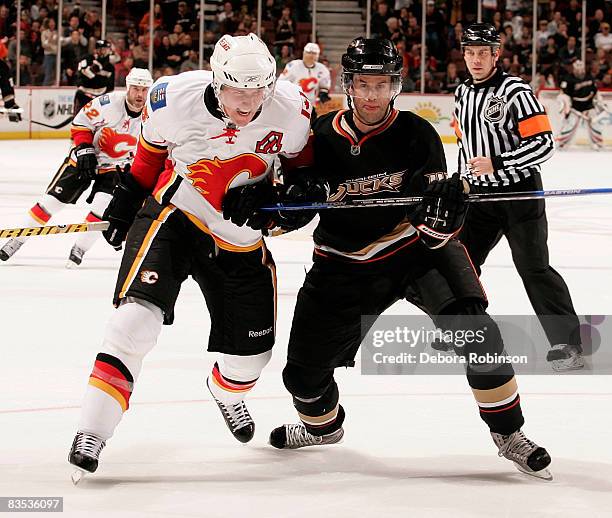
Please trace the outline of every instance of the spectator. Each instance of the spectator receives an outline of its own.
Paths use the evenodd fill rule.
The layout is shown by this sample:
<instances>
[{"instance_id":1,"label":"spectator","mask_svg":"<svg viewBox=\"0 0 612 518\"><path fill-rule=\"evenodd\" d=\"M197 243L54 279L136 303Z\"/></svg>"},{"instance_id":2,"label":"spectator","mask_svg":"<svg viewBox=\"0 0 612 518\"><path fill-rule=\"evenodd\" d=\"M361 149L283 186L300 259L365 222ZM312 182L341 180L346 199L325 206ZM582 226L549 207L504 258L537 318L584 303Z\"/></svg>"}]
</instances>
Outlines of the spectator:
<instances>
[{"instance_id":1,"label":"spectator","mask_svg":"<svg viewBox=\"0 0 612 518\"><path fill-rule=\"evenodd\" d=\"M609 72L610 68L610 56L608 52L603 48L599 48L596 52L596 56L595 61L597 62L599 70L599 75L598 79L603 80L603 77Z\"/></svg>"},{"instance_id":2,"label":"spectator","mask_svg":"<svg viewBox=\"0 0 612 518\"><path fill-rule=\"evenodd\" d=\"M116 85L122 87L126 86L126 78L130 71L134 66L134 62L133 57L127 56L119 63L115 65L115 79Z\"/></svg>"},{"instance_id":3,"label":"spectator","mask_svg":"<svg viewBox=\"0 0 612 518\"><path fill-rule=\"evenodd\" d=\"M566 46L568 41L569 36L568 32L568 28L566 23L560 23L558 30L554 36L556 41L557 48L562 48Z\"/></svg>"},{"instance_id":4,"label":"spectator","mask_svg":"<svg viewBox=\"0 0 612 518\"><path fill-rule=\"evenodd\" d=\"M379 2L376 8L376 12L372 15L371 22L371 29L372 37L374 38L378 37L383 38L387 38L389 35L387 24L387 21L390 16L388 3L383 2Z\"/></svg>"},{"instance_id":5,"label":"spectator","mask_svg":"<svg viewBox=\"0 0 612 518\"><path fill-rule=\"evenodd\" d=\"M81 60L87 56L87 44L86 40L78 30L74 30L71 34L69 38L62 39L62 67L65 73L66 79L66 84L71 85L75 85L76 83L78 64Z\"/></svg>"},{"instance_id":6,"label":"spectator","mask_svg":"<svg viewBox=\"0 0 612 518\"><path fill-rule=\"evenodd\" d=\"M461 84L462 80L459 76L457 71L457 67L455 63L452 62L447 64L447 69L445 77L442 83L441 92L449 94L454 94L457 87Z\"/></svg>"},{"instance_id":7,"label":"spectator","mask_svg":"<svg viewBox=\"0 0 612 518\"><path fill-rule=\"evenodd\" d=\"M550 35L549 27L550 23L545 20L539 20L539 27L536 33L536 43L538 51L539 51L547 45L547 41Z\"/></svg>"},{"instance_id":8,"label":"spectator","mask_svg":"<svg viewBox=\"0 0 612 518\"><path fill-rule=\"evenodd\" d=\"M576 36L570 36L565 47L561 48L559 52L559 57L561 64L566 65L570 65L580 58L580 50L576 44Z\"/></svg>"},{"instance_id":9,"label":"spectator","mask_svg":"<svg viewBox=\"0 0 612 518\"><path fill-rule=\"evenodd\" d=\"M547 44L544 49L541 50L538 56L538 59L540 64L540 68L543 74L546 75L556 70L558 62L558 53L556 43L554 37L549 36L547 40Z\"/></svg>"},{"instance_id":10,"label":"spectator","mask_svg":"<svg viewBox=\"0 0 612 518\"><path fill-rule=\"evenodd\" d=\"M457 22L452 30L449 34L448 43L448 51L455 50L461 50L461 40L463 32L463 27L461 22Z\"/></svg>"},{"instance_id":11,"label":"spectator","mask_svg":"<svg viewBox=\"0 0 612 518\"><path fill-rule=\"evenodd\" d=\"M387 26L389 34L389 39L395 44L404 39L404 35L400 27L399 20L395 17L391 17L387 19Z\"/></svg>"},{"instance_id":12,"label":"spectator","mask_svg":"<svg viewBox=\"0 0 612 518\"><path fill-rule=\"evenodd\" d=\"M92 10L87 12L83 20L82 27L84 31L83 35L89 40L91 38L96 36L96 28L101 32L101 23L99 20L99 15L97 11Z\"/></svg>"},{"instance_id":13,"label":"spectator","mask_svg":"<svg viewBox=\"0 0 612 518\"><path fill-rule=\"evenodd\" d=\"M173 20L175 24L179 23L182 27L184 32L187 32L195 29L195 25L194 18L188 7L187 2L182 0L178 2L178 7L176 20Z\"/></svg>"},{"instance_id":14,"label":"spectator","mask_svg":"<svg viewBox=\"0 0 612 518\"><path fill-rule=\"evenodd\" d=\"M405 33L406 48L412 48L412 45L416 44L420 45L422 37L422 33L421 28L416 17L411 15L409 19L409 25L407 30Z\"/></svg>"},{"instance_id":15,"label":"spectator","mask_svg":"<svg viewBox=\"0 0 612 518\"><path fill-rule=\"evenodd\" d=\"M134 66L138 68L148 68L149 50L148 42L148 38L143 35L138 37L138 45L134 46L132 50L132 54L134 61Z\"/></svg>"},{"instance_id":16,"label":"spectator","mask_svg":"<svg viewBox=\"0 0 612 518\"><path fill-rule=\"evenodd\" d=\"M6 5L2 4L0 7L0 38L3 38L9 36L9 10Z\"/></svg>"},{"instance_id":17,"label":"spectator","mask_svg":"<svg viewBox=\"0 0 612 518\"><path fill-rule=\"evenodd\" d=\"M604 23L604 11L601 9L596 9L593 18L589 23L588 26L590 38L590 44L592 48L596 48L594 42L594 38L597 33L600 32L601 24Z\"/></svg>"},{"instance_id":18,"label":"spectator","mask_svg":"<svg viewBox=\"0 0 612 518\"><path fill-rule=\"evenodd\" d=\"M43 30L41 34L42 47L44 52L43 69L44 73L43 86L47 86L52 85L55 81L55 74L58 45L58 34L56 30L56 24L54 18L46 18L43 24Z\"/></svg>"},{"instance_id":19,"label":"spectator","mask_svg":"<svg viewBox=\"0 0 612 518\"><path fill-rule=\"evenodd\" d=\"M435 0L427 0L426 13L426 43L428 51L430 54L438 58L443 58L446 53L445 42L446 42L445 29L445 21L444 16L439 9L435 9Z\"/></svg>"},{"instance_id":20,"label":"spectator","mask_svg":"<svg viewBox=\"0 0 612 518\"><path fill-rule=\"evenodd\" d=\"M232 34L237 27L238 23L235 15L233 11L233 7L231 2L226 1L223 6L223 10L218 14L217 18L220 28L220 32L223 34Z\"/></svg>"},{"instance_id":21,"label":"spectator","mask_svg":"<svg viewBox=\"0 0 612 518\"><path fill-rule=\"evenodd\" d=\"M286 44L293 48L295 41L295 28L293 20L291 16L291 10L288 6L283 7L281 16L276 25L276 34L275 45L279 52L282 45Z\"/></svg>"},{"instance_id":22,"label":"spectator","mask_svg":"<svg viewBox=\"0 0 612 518\"><path fill-rule=\"evenodd\" d=\"M198 53L194 50L187 50L188 54L187 58L181 65L180 69L180 73L188 71L199 70L199 65L198 60L199 62Z\"/></svg>"},{"instance_id":23,"label":"spectator","mask_svg":"<svg viewBox=\"0 0 612 518\"><path fill-rule=\"evenodd\" d=\"M204 36L204 42L202 48L203 57L205 61L210 61L210 58L212 55L216 41L216 37L214 31L205 31Z\"/></svg>"},{"instance_id":24,"label":"spectator","mask_svg":"<svg viewBox=\"0 0 612 518\"><path fill-rule=\"evenodd\" d=\"M159 67L170 66L178 66L181 61L180 51L179 53L176 48L172 46L168 35L164 35L162 39L161 43L155 53L155 66Z\"/></svg>"},{"instance_id":25,"label":"spectator","mask_svg":"<svg viewBox=\"0 0 612 518\"><path fill-rule=\"evenodd\" d=\"M295 57L292 52L290 46L286 44L281 46L279 55L276 58L276 65L277 75L279 75L284 69L287 64L295 59Z\"/></svg>"},{"instance_id":26,"label":"spectator","mask_svg":"<svg viewBox=\"0 0 612 518\"><path fill-rule=\"evenodd\" d=\"M80 21L78 16L70 16L68 26L62 28L62 37L65 38L70 39L71 35L73 31L79 31Z\"/></svg>"},{"instance_id":27,"label":"spectator","mask_svg":"<svg viewBox=\"0 0 612 518\"><path fill-rule=\"evenodd\" d=\"M173 30L173 33L169 35L170 45L174 47L183 46L185 45L185 37L188 35L183 31L183 27L180 23L176 23Z\"/></svg>"},{"instance_id":28,"label":"spectator","mask_svg":"<svg viewBox=\"0 0 612 518\"><path fill-rule=\"evenodd\" d=\"M595 35L595 46L597 50L602 49L609 53L612 49L612 34L610 34L610 26L606 21L600 25L601 31Z\"/></svg>"},{"instance_id":29,"label":"spectator","mask_svg":"<svg viewBox=\"0 0 612 518\"><path fill-rule=\"evenodd\" d=\"M154 6L154 30L163 29L163 16L160 4L156 3ZM139 24L139 30L141 34L149 33L149 25L150 11L148 10L143 16Z\"/></svg>"}]
</instances>

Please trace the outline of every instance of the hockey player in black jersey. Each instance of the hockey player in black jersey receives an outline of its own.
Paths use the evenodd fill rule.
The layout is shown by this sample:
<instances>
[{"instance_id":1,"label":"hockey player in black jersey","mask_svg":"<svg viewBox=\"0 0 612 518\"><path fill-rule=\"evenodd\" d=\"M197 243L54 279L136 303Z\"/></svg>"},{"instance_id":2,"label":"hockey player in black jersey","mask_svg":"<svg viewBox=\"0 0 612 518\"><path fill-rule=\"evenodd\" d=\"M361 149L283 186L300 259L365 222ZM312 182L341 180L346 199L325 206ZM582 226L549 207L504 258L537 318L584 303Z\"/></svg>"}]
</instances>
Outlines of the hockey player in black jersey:
<instances>
[{"instance_id":1,"label":"hockey player in black jersey","mask_svg":"<svg viewBox=\"0 0 612 518\"><path fill-rule=\"evenodd\" d=\"M552 156L555 147L549 118L528 84L520 78L506 74L495 65L499 57L500 37L492 24L472 24L464 31L462 43L466 65L471 77L458 87L455 94L455 128L459 150L459 172L469 181L472 192L509 192L542 190L540 164ZM546 355L554 370L562 371L581 368L585 365L581 353L579 325L568 288L561 275L550 266L547 242L547 223L544 199L474 204L471 208L459 238L465 245L479 273L489 253L505 235L517 270L522 279L530 301L552 347Z\"/></svg>"},{"instance_id":2,"label":"hockey player in black jersey","mask_svg":"<svg viewBox=\"0 0 612 518\"><path fill-rule=\"evenodd\" d=\"M0 55L0 91L3 102L3 108L7 111L10 122L21 122L21 115L19 111L19 107L15 101L15 95L12 78L11 76L9 67L5 60ZM0 47L4 47L1 44Z\"/></svg>"},{"instance_id":3,"label":"hockey player in black jersey","mask_svg":"<svg viewBox=\"0 0 612 518\"><path fill-rule=\"evenodd\" d=\"M95 50L93 54L88 56L78 64L77 79L78 86L75 95L73 114L76 115L82 107L96 97L114 90L115 70L112 61L112 53L111 44L105 40L97 40L95 46Z\"/></svg>"},{"instance_id":4,"label":"hockey player in black jersey","mask_svg":"<svg viewBox=\"0 0 612 518\"><path fill-rule=\"evenodd\" d=\"M379 315L397 301L405 299L420 307L443 329L460 329L468 318L471 329L488 329L483 344L467 346L460 354L504 351L498 327L485 311L487 300L464 247L454 237L462 226L466 211L464 185L457 174L447 179L445 156L440 138L430 123L410 112L398 112L392 104L401 89L402 60L390 40L356 38L342 58L342 83L349 102L349 109L323 115L314 122L310 149L297 159L308 166L286 172L286 184L276 190L253 186L240 187L240 196L227 196L223 208L225 217L254 228L296 229L311 220L314 214L305 211L263 212L256 208L275 200L284 202L346 200L422 195L424 201L417 207L387 207L320 211L320 221L314 234L314 262L298 295L288 347L288 359L282 375L301 422L280 426L271 432L270 443L279 449L336 443L342 438L345 412L340 403L334 368L353 365L362 337L362 315ZM515 462L522 472L549 479L550 457L546 451L525 437L521 429L524 422L514 372L510 364L467 364L467 376L482 417L489 428L501 455Z\"/></svg>"},{"instance_id":5,"label":"hockey player in black jersey","mask_svg":"<svg viewBox=\"0 0 612 518\"><path fill-rule=\"evenodd\" d=\"M585 66L582 61L578 60L573 63L572 75L565 78L560 82L561 92L558 98L564 117L558 141L559 147L562 149L568 146L571 142L582 122L586 124L592 148L597 151L601 149L603 142L601 119L602 115L607 116L604 104L598 93L594 77L585 73Z\"/></svg>"}]
</instances>

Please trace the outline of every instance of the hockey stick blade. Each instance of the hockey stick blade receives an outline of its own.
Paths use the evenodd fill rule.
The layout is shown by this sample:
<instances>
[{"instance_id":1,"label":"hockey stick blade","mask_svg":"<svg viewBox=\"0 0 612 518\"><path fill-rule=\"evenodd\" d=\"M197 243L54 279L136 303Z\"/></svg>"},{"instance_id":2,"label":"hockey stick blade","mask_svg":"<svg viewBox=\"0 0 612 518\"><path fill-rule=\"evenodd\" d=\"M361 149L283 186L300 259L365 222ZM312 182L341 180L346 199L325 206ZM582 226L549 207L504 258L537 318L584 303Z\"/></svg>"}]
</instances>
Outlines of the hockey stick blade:
<instances>
[{"instance_id":1,"label":"hockey stick blade","mask_svg":"<svg viewBox=\"0 0 612 518\"><path fill-rule=\"evenodd\" d=\"M109 222L103 221L99 222L88 222L72 224L57 225L37 227L29 227L5 229L0 229L0 238L10 238L29 237L50 235L96 231L105 231L109 226Z\"/></svg>"},{"instance_id":2,"label":"hockey stick blade","mask_svg":"<svg viewBox=\"0 0 612 518\"><path fill-rule=\"evenodd\" d=\"M341 201L305 204L281 204L263 207L259 210L268 211L285 210L289 211L300 210L316 210L350 208L360 208L394 206L404 206L419 203L422 199L421 195L412 197L380 199L361 199L346 201ZM557 197L580 196L602 194L612 194L612 188L595 188L591 189L566 189L500 193L472 194L468 196L468 202L475 203L505 201L518 201Z\"/></svg>"}]
</instances>

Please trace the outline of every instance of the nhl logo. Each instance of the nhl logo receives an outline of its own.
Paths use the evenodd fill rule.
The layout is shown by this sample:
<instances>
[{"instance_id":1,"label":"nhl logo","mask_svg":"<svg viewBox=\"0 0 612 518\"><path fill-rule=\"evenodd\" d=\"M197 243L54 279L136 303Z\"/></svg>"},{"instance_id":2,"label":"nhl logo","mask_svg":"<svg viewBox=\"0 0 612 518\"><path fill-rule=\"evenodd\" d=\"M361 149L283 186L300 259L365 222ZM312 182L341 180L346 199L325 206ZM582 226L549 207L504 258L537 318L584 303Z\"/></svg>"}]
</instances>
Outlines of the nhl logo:
<instances>
[{"instance_id":1,"label":"nhl logo","mask_svg":"<svg viewBox=\"0 0 612 518\"><path fill-rule=\"evenodd\" d=\"M489 122L495 123L501 121L503 117L504 113L504 108L505 104L502 98L492 96L488 101L485 107L484 112L484 118Z\"/></svg>"},{"instance_id":2,"label":"nhl logo","mask_svg":"<svg viewBox=\"0 0 612 518\"><path fill-rule=\"evenodd\" d=\"M43 112L44 116L48 119L51 119L55 114L56 108L55 101L53 100L45 100L44 103L43 108Z\"/></svg>"}]
</instances>

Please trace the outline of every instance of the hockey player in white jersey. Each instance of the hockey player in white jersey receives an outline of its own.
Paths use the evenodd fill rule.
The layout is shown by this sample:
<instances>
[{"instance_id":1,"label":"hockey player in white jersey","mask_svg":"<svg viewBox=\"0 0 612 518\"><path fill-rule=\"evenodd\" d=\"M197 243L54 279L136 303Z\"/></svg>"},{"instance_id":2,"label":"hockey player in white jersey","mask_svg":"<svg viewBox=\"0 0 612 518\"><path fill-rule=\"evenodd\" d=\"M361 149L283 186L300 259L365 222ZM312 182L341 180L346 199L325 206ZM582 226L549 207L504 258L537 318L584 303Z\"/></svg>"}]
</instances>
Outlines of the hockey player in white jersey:
<instances>
[{"instance_id":1,"label":"hockey player in white jersey","mask_svg":"<svg viewBox=\"0 0 612 518\"><path fill-rule=\"evenodd\" d=\"M305 45L302 59L293 60L286 65L279 79L286 80L298 85L313 105L315 105L317 96L322 104L330 100L329 93L331 82L329 69L324 65L318 61L320 50L319 46L315 43L310 42Z\"/></svg>"},{"instance_id":2,"label":"hockey player in white jersey","mask_svg":"<svg viewBox=\"0 0 612 518\"><path fill-rule=\"evenodd\" d=\"M52 216L70 204L74 204L89 187L93 180L93 187L87 201L92 205L85 221L92 222L101 221L101 217L111 198L111 194L116 181L116 167L123 168L130 164L135 153L141 126L141 116L148 89L153 82L149 70L133 68L126 78L127 92L118 91L95 98L80 110L74 119L71 129L72 146L66 158L48 186L44 195L38 199L21 222L23 226L46 225ZM92 246L98 237L96 232L81 234L70 251L67 267L72 267L80 264L86 251ZM0 259L6 261L21 247L27 238L15 238L8 241L0 250Z\"/></svg>"},{"instance_id":3,"label":"hockey player in white jersey","mask_svg":"<svg viewBox=\"0 0 612 518\"><path fill-rule=\"evenodd\" d=\"M155 346L162 324L173 324L175 302L183 281L191 275L204 293L211 320L208 350L220 354L206 382L233 436L241 442L248 442L254 435L254 423L243 400L269 361L275 338L276 284L274 263L259 231L225 220L222 209L254 202L248 197L235 196L241 189L228 189L250 183L272 200L277 190L271 180L272 163L278 154L294 155L307 144L312 105L294 84L275 81L275 62L265 44L253 34L246 36L223 36L216 44L211 60L212 72L193 71L158 79L149 91L139 145L130 174L123 176L103 217L111 226L103 235L112 246L120 247L128 235L113 300L117 309L111 318L89 380L77 432L68 459L77 469L75 483L83 473L97 470L99 454L125 413L145 355Z\"/></svg>"}]
</instances>

